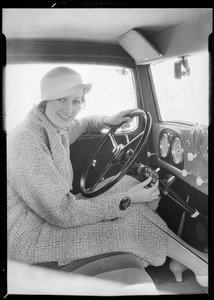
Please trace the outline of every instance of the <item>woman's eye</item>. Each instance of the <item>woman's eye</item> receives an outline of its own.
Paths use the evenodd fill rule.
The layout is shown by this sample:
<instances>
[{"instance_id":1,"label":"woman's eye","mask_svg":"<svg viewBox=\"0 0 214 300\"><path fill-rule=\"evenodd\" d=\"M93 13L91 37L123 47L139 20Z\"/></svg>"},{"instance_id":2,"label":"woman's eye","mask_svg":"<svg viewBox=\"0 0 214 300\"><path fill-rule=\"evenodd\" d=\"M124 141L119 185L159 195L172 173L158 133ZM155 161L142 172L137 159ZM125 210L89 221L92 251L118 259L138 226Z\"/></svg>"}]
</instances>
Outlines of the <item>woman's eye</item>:
<instances>
[{"instance_id":1,"label":"woman's eye","mask_svg":"<svg viewBox=\"0 0 214 300\"><path fill-rule=\"evenodd\" d=\"M60 102L64 102L66 100L63 98L58 99Z\"/></svg>"},{"instance_id":2,"label":"woman's eye","mask_svg":"<svg viewBox=\"0 0 214 300\"><path fill-rule=\"evenodd\" d=\"M82 102L82 98L75 98L73 101L74 104L81 104Z\"/></svg>"}]
</instances>

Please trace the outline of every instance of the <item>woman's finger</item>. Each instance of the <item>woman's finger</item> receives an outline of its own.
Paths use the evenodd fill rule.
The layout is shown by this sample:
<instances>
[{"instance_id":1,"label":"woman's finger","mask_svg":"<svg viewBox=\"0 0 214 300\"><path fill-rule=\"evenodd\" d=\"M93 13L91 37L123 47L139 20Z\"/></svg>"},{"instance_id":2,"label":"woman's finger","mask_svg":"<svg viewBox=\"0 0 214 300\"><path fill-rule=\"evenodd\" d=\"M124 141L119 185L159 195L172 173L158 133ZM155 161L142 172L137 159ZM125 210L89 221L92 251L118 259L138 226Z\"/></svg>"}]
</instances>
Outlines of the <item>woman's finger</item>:
<instances>
[{"instance_id":1,"label":"woman's finger","mask_svg":"<svg viewBox=\"0 0 214 300\"><path fill-rule=\"evenodd\" d=\"M128 109L121 112L123 116L126 116L132 112L136 110L136 107L135 109L131 108L133 109Z\"/></svg>"},{"instance_id":2,"label":"woman's finger","mask_svg":"<svg viewBox=\"0 0 214 300\"><path fill-rule=\"evenodd\" d=\"M143 187L147 185L151 182L152 178L150 175L146 180L141 183L141 184Z\"/></svg>"},{"instance_id":3,"label":"woman's finger","mask_svg":"<svg viewBox=\"0 0 214 300\"><path fill-rule=\"evenodd\" d=\"M123 117L122 120L123 122L127 122L125 124L131 121L131 118L127 116L125 117Z\"/></svg>"},{"instance_id":4,"label":"woman's finger","mask_svg":"<svg viewBox=\"0 0 214 300\"><path fill-rule=\"evenodd\" d=\"M159 184L159 180L158 179L152 187L150 187L150 191L152 192L156 190L157 189Z\"/></svg>"},{"instance_id":5,"label":"woman's finger","mask_svg":"<svg viewBox=\"0 0 214 300\"><path fill-rule=\"evenodd\" d=\"M153 196L157 197L160 193L160 191L158 190L154 192L153 191L152 196Z\"/></svg>"}]
</instances>

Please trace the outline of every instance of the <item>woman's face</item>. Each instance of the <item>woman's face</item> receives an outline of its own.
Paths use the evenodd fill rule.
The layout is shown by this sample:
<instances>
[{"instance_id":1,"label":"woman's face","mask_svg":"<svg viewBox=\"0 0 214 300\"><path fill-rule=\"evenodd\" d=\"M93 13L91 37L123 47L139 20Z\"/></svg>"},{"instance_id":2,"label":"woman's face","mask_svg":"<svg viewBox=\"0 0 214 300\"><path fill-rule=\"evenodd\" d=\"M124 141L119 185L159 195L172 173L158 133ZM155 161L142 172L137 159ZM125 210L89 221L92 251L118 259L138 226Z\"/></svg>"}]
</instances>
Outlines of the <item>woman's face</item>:
<instances>
[{"instance_id":1,"label":"woman's face","mask_svg":"<svg viewBox=\"0 0 214 300\"><path fill-rule=\"evenodd\" d=\"M46 115L49 120L58 128L65 128L69 126L81 109L83 102L83 91L80 91L76 93L69 96L68 96L54 100L47 101L45 112Z\"/></svg>"}]
</instances>

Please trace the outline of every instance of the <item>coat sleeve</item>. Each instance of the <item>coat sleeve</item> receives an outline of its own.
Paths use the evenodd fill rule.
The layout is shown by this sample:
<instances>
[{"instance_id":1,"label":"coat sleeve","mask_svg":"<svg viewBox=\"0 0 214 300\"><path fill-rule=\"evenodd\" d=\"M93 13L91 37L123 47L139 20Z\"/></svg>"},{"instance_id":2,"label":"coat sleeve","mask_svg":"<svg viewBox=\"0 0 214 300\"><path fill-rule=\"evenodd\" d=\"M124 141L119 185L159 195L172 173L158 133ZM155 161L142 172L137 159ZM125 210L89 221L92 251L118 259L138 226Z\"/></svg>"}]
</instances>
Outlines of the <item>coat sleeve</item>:
<instances>
[{"instance_id":1,"label":"coat sleeve","mask_svg":"<svg viewBox=\"0 0 214 300\"><path fill-rule=\"evenodd\" d=\"M103 197L99 196L91 199L78 199L70 191L69 182L62 176L54 165L51 155L33 135L24 133L26 135L18 138L10 148L8 152L8 174L9 182L29 208L46 221L56 226L64 227L64 228L96 223L104 220L108 220L123 216L127 212L120 211L119 206L120 200L126 195L122 191L114 195Z\"/></svg>"}]
</instances>

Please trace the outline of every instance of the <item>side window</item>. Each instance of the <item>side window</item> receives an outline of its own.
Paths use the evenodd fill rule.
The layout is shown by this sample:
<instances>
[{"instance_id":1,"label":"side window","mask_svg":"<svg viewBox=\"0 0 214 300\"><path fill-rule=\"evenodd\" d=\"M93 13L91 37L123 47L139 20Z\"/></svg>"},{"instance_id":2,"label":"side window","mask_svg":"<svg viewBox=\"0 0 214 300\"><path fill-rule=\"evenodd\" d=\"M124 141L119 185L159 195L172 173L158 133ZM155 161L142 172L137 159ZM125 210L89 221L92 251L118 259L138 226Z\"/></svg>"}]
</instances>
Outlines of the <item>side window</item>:
<instances>
[{"instance_id":1,"label":"side window","mask_svg":"<svg viewBox=\"0 0 214 300\"><path fill-rule=\"evenodd\" d=\"M7 132L11 130L23 120L32 107L40 102L40 80L44 74L54 67L63 65L74 69L82 75L83 81L92 83L92 89L86 96L86 106L80 113L78 116L80 118L87 115L111 115L130 108L137 108L137 104L135 90L133 74L131 69L115 66L72 64L20 64L15 65L7 65L4 74L4 113L5 119L4 125ZM131 131L137 128L137 118L134 118L126 131Z\"/></svg>"}]
</instances>

